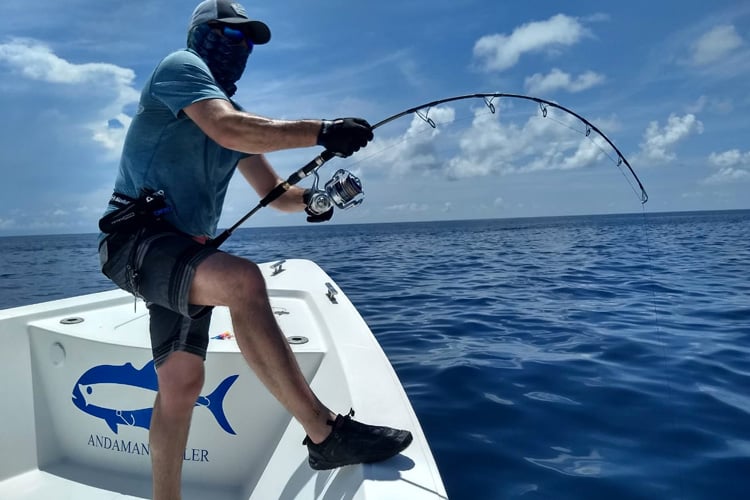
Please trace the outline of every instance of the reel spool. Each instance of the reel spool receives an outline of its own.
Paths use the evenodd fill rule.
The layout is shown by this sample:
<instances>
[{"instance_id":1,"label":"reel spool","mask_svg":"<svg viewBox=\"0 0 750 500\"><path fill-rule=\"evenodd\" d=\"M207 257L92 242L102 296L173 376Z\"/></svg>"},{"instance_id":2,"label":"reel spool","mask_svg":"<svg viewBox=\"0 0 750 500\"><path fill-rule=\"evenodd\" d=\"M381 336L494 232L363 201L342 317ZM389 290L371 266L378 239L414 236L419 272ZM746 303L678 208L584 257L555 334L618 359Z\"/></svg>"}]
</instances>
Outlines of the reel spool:
<instances>
[{"instance_id":1,"label":"reel spool","mask_svg":"<svg viewBox=\"0 0 750 500\"><path fill-rule=\"evenodd\" d=\"M341 209L347 209L361 204L364 200L364 195L360 179L350 172L340 168L329 181L325 184L325 191L337 207Z\"/></svg>"},{"instance_id":2,"label":"reel spool","mask_svg":"<svg viewBox=\"0 0 750 500\"><path fill-rule=\"evenodd\" d=\"M347 209L358 205L362 203L364 199L364 195L360 179L350 172L340 168L325 185L323 190L318 188L319 177L316 171L309 205L310 209L316 213L324 213L334 205L340 209Z\"/></svg>"}]
</instances>

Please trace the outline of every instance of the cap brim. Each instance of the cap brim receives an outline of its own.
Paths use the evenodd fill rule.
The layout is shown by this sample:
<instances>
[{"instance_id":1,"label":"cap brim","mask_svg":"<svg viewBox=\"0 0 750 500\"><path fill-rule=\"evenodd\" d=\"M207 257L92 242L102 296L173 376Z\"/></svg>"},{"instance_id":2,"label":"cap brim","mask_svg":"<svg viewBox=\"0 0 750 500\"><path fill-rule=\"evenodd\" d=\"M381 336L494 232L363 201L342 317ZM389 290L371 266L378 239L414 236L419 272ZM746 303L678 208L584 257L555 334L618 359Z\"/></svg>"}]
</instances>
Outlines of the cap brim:
<instances>
[{"instance_id":1,"label":"cap brim","mask_svg":"<svg viewBox=\"0 0 750 500\"><path fill-rule=\"evenodd\" d=\"M254 44L258 45L268 43L271 37L271 33L269 27L263 22L240 17L232 17L228 18L217 19L217 21L228 24L238 25L242 25L243 30L249 35Z\"/></svg>"}]
</instances>

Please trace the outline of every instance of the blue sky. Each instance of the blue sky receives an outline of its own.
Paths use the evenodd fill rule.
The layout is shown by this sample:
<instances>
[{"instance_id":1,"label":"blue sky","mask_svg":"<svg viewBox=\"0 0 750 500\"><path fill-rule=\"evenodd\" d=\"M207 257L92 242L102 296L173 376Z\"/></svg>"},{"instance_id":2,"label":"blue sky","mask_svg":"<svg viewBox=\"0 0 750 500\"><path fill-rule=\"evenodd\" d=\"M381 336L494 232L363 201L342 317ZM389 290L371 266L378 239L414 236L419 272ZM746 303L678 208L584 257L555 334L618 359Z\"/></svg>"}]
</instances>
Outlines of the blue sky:
<instances>
[{"instance_id":1,"label":"blue sky","mask_svg":"<svg viewBox=\"0 0 750 500\"><path fill-rule=\"evenodd\" d=\"M646 211L750 208L750 3L737 1L503 2L496 0L384 0L372 2L294 0L243 2L251 16L265 21L272 28L272 41L253 52L235 98L249 111L276 118L330 118L361 115L374 123L407 107L453 95L478 92L525 93L560 103L594 122L619 148L641 178L650 196ZM64 0L4 0L0 5L0 108L3 112L0 200L0 234L93 232L112 187L122 141L144 82L163 55L184 46L186 24L196 2L183 0ZM494 116L481 101L466 101L429 110L438 125L434 130L417 117L405 117L377 130L375 142L350 159L334 159L321 170L324 182L338 168L348 168L361 177L367 198L362 206L334 215L334 222L346 223L633 212L642 210L637 197L600 142L584 136L580 125L557 113L543 119L534 104L502 99ZM230 225L259 200L237 175L230 188L222 224ZM318 147L268 155L284 177L316 155ZM247 223L256 226L303 224L302 216L263 209Z\"/></svg>"}]
</instances>

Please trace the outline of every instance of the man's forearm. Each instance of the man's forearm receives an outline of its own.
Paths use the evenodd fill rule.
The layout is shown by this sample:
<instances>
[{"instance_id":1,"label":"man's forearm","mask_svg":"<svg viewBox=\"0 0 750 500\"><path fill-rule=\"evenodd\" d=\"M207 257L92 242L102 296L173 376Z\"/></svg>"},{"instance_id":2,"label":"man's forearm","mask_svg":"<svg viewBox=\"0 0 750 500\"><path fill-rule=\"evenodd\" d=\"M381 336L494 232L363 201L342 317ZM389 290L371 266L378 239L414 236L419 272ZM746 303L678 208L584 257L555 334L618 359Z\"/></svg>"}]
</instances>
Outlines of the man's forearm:
<instances>
[{"instance_id":1,"label":"man's forearm","mask_svg":"<svg viewBox=\"0 0 750 500\"><path fill-rule=\"evenodd\" d=\"M240 112L222 118L220 128L221 144L229 149L251 153L264 153L286 149L315 146L321 125L320 120L277 120Z\"/></svg>"},{"instance_id":2,"label":"man's forearm","mask_svg":"<svg viewBox=\"0 0 750 500\"><path fill-rule=\"evenodd\" d=\"M277 120L236 110L229 101L221 99L208 99L191 104L183 109L189 118L195 123L212 139L225 148L248 153L264 153L286 149L315 146L322 124L321 120Z\"/></svg>"}]
</instances>

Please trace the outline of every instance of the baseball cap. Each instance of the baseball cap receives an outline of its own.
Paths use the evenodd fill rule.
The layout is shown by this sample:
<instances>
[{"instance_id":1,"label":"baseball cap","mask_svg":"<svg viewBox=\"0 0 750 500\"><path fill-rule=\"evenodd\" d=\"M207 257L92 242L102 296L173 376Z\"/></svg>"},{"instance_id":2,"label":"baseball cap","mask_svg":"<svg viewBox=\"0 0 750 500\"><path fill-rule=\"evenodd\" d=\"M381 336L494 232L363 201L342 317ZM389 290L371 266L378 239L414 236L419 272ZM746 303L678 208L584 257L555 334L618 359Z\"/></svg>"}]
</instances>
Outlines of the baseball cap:
<instances>
[{"instance_id":1,"label":"baseball cap","mask_svg":"<svg viewBox=\"0 0 750 500\"><path fill-rule=\"evenodd\" d=\"M270 30L266 24L260 21L250 19L244 7L239 3L228 0L204 0L194 9L188 31L199 25L213 21L234 25L239 29L245 31L254 44L258 45L267 43L271 37Z\"/></svg>"}]
</instances>

